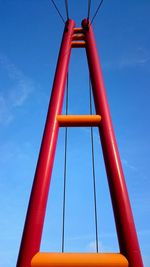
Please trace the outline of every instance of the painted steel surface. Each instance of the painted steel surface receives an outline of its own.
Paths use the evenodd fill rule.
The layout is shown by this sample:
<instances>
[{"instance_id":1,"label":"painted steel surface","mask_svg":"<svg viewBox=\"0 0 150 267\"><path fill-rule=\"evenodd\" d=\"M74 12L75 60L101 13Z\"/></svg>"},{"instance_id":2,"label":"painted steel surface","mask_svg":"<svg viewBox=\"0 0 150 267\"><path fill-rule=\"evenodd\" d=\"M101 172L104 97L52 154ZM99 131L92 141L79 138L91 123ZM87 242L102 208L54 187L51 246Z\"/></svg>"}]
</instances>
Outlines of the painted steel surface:
<instances>
[{"instance_id":1,"label":"painted steel surface","mask_svg":"<svg viewBox=\"0 0 150 267\"><path fill-rule=\"evenodd\" d=\"M90 127L95 126L99 126L99 125L101 121L101 116L99 115L59 115L57 116L57 120L58 122L60 127L85 127L89 126Z\"/></svg>"},{"instance_id":2,"label":"painted steel surface","mask_svg":"<svg viewBox=\"0 0 150 267\"><path fill-rule=\"evenodd\" d=\"M72 48L85 48L86 46L86 42L84 41L72 41Z\"/></svg>"},{"instance_id":3,"label":"painted steel surface","mask_svg":"<svg viewBox=\"0 0 150 267\"><path fill-rule=\"evenodd\" d=\"M126 258L122 255L118 253L115 254L111 253L83 253L37 253L33 258L31 263L31 267L86 267L129 267L128 262Z\"/></svg>"},{"instance_id":4,"label":"painted steel surface","mask_svg":"<svg viewBox=\"0 0 150 267\"><path fill-rule=\"evenodd\" d=\"M99 128L106 169L107 173L114 213L118 236L120 248L121 253L126 256L129 261L131 267L143 267L143 264L136 232L132 213L129 199L125 181L120 158L116 141L110 114L106 93L101 69L94 35L92 27L85 18L82 23L82 24L86 38L86 50L93 91L96 112L102 116L102 121Z\"/></svg>"},{"instance_id":5,"label":"painted steel surface","mask_svg":"<svg viewBox=\"0 0 150 267\"><path fill-rule=\"evenodd\" d=\"M17 265L17 267L29 267L31 262L32 257L39 251L44 220L47 200L51 175L53 164L56 145L58 133L58 123L56 119L56 116L61 113L65 88L66 81L68 69L68 65L70 56L72 36L75 24L73 20L69 20L66 24L62 40L55 76L47 117L44 133L35 174L31 195L27 214L24 228L20 250Z\"/></svg>"},{"instance_id":6,"label":"painted steel surface","mask_svg":"<svg viewBox=\"0 0 150 267\"><path fill-rule=\"evenodd\" d=\"M82 23L82 28L74 28L75 24L73 20L68 20L66 23L59 55L57 65L49 107L40 151L31 194L30 200L23 233L17 265L17 267L30 267L32 257L39 251L48 194L56 146L59 126L66 126L67 123L71 126L77 126L82 124L90 126L92 123L99 127L100 134L104 157L108 179L115 219L120 249L121 252L128 260L130 267L143 267L141 255L137 237L132 213L125 181L120 158L114 133L107 99L97 50L92 27L86 19ZM83 44L86 45L86 49L91 79L96 110L97 115L92 115L89 120L88 116L72 116L72 118L68 116L60 115L61 114L69 61L72 44L73 42L76 47L82 47ZM76 41L71 42L75 38L74 34L81 34L76 39ZM86 266L96 266L92 264L90 265L86 262ZM43 267L50 265L34 265ZM83 42L79 41L84 37L85 41ZM68 256L63 254L62 259ZM40 252L39 256L39 261L42 254ZM76 266L71 264L71 262L69 266ZM110 264L105 266L114 266ZM84 265L75 265L79 267ZM127 265L118 265L121 266L129 266ZM78 254L75 253L73 257Z\"/></svg>"}]
</instances>

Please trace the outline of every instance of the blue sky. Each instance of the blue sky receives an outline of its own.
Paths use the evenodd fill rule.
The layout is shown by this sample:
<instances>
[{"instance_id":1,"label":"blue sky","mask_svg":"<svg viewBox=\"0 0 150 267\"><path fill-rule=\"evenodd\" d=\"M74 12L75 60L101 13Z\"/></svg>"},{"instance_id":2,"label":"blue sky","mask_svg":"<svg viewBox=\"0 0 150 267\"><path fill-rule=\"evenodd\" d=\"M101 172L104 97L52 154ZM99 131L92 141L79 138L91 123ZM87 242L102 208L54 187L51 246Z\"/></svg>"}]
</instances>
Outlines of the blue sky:
<instances>
[{"instance_id":1,"label":"blue sky","mask_svg":"<svg viewBox=\"0 0 150 267\"><path fill-rule=\"evenodd\" d=\"M2 267L14 267L17 257L31 188L43 131L47 110L63 28L63 24L50 2L46 0L0 0L0 30L1 34L0 49L0 167L0 255ZM105 0L101 10L93 24L98 50L100 55L104 78L114 126L123 166L134 216L145 267L150 267L150 178L150 172L149 168L150 162L150 128L149 123L150 103L150 4L150 0L114 1ZM68 136L67 193L65 235L65 251L94 251L95 247L93 196L91 160L90 129L69 129ZM61 128L59 137L45 222L41 247L41 251L60 251L61 247L62 212L63 159L64 155L64 132ZM94 129L94 136L98 211L98 220L99 242L101 251L118 251L118 247L111 204L108 187L99 140L97 129ZM80 114L89 113L88 83L88 71L85 50L72 50L70 66L69 83L69 113ZM77 26L80 26L81 21L87 14L87 0L77 1L69 0L69 16L76 21ZM65 18L64 1L56 1ZM92 1L91 15L100 1Z\"/></svg>"}]
</instances>

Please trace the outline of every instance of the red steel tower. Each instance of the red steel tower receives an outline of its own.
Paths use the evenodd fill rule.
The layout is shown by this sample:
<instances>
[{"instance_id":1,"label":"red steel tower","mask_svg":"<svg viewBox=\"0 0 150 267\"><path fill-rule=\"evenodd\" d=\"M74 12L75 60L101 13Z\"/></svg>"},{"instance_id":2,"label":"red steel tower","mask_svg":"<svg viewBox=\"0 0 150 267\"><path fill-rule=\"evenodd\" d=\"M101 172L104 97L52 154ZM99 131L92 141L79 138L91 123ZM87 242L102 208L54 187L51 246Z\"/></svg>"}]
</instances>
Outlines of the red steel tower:
<instances>
[{"instance_id":1,"label":"red steel tower","mask_svg":"<svg viewBox=\"0 0 150 267\"><path fill-rule=\"evenodd\" d=\"M92 27L88 19L83 19L81 28L75 28L75 22L70 19L66 23L62 39L52 91L49 106L41 147L37 164L33 185L28 208L19 254L17 263L17 267L72 266L118 266L143 267L141 255L132 213L120 158L114 133L112 122L107 99L95 40ZM39 253L47 200L56 146L59 129L59 127L71 127L74 126L98 126L106 169L116 225L120 251L118 254L104 253L89 254L77 253ZM90 75L96 111L95 115L61 115L69 63L71 48L85 48L87 56Z\"/></svg>"}]
</instances>

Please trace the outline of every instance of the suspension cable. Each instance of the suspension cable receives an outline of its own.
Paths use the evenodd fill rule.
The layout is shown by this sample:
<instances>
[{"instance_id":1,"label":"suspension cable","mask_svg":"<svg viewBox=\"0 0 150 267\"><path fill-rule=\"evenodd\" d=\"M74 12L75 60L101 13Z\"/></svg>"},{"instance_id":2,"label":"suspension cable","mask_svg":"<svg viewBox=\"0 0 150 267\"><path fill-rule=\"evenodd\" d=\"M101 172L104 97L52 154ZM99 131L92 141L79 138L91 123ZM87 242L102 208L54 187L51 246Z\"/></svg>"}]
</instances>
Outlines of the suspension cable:
<instances>
[{"instance_id":1,"label":"suspension cable","mask_svg":"<svg viewBox=\"0 0 150 267\"><path fill-rule=\"evenodd\" d=\"M63 214L62 231L62 252L64 252L65 230L65 217L66 201L66 185L67 169L67 144L68 134L68 130L66 126L65 131L65 140L64 157L64 178L63 195ZM66 92L66 110L65 112L67 116L68 113L68 79L69 81L68 77L68 73L67 75L67 79Z\"/></svg>"},{"instance_id":2,"label":"suspension cable","mask_svg":"<svg viewBox=\"0 0 150 267\"><path fill-rule=\"evenodd\" d=\"M93 129L91 126L91 141L92 157L92 165L93 179L93 183L94 199L94 208L95 224L95 229L96 245L96 250L97 254L99 252L98 235L98 222L97 209L97 205L96 188L96 183L95 166L94 150ZM89 88L90 104L90 113L92 116L92 102L91 85L90 74L89 76Z\"/></svg>"},{"instance_id":3,"label":"suspension cable","mask_svg":"<svg viewBox=\"0 0 150 267\"><path fill-rule=\"evenodd\" d=\"M59 10L59 9L54 1L55 0L51 0L51 1L53 4L56 10L63 22L65 25L65 20L62 15L60 11Z\"/></svg>"},{"instance_id":4,"label":"suspension cable","mask_svg":"<svg viewBox=\"0 0 150 267\"><path fill-rule=\"evenodd\" d=\"M87 18L89 21L90 15L91 4L91 0L88 0L88 11Z\"/></svg>"},{"instance_id":5,"label":"suspension cable","mask_svg":"<svg viewBox=\"0 0 150 267\"><path fill-rule=\"evenodd\" d=\"M69 18L69 11L68 4L68 0L65 0L65 5L66 11L67 21Z\"/></svg>"},{"instance_id":6,"label":"suspension cable","mask_svg":"<svg viewBox=\"0 0 150 267\"><path fill-rule=\"evenodd\" d=\"M98 13L98 10L99 12L101 5L102 7L103 0L101 0L92 18L91 21L90 26L92 24L94 20Z\"/></svg>"}]
</instances>

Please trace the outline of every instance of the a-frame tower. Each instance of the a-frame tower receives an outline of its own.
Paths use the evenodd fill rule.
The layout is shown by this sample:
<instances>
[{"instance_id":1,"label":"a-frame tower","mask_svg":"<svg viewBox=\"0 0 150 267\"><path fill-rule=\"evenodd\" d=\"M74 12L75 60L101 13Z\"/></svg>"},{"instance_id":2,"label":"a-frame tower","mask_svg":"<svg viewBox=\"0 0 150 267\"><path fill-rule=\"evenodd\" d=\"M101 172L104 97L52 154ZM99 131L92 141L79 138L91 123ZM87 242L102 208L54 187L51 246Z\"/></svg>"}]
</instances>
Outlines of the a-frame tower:
<instances>
[{"instance_id":1,"label":"a-frame tower","mask_svg":"<svg viewBox=\"0 0 150 267\"><path fill-rule=\"evenodd\" d=\"M57 65L49 106L39 157L35 174L30 200L23 233L17 265L17 267L26 267L71 266L102 266L118 266L143 267L141 255L136 232L130 204L119 154L113 128L107 99L96 45L92 27L88 19L83 19L81 28L75 28L75 23L72 19L67 21L65 27L60 50ZM75 253L71 254L61 253L39 253L44 220L54 158L58 135L59 127L69 127L72 126L98 126L106 169L114 214L118 238L120 250L120 254L85 254ZM78 48L83 47L86 49L95 105L96 115L75 116L61 115L65 88L71 50L74 47Z\"/></svg>"}]
</instances>

